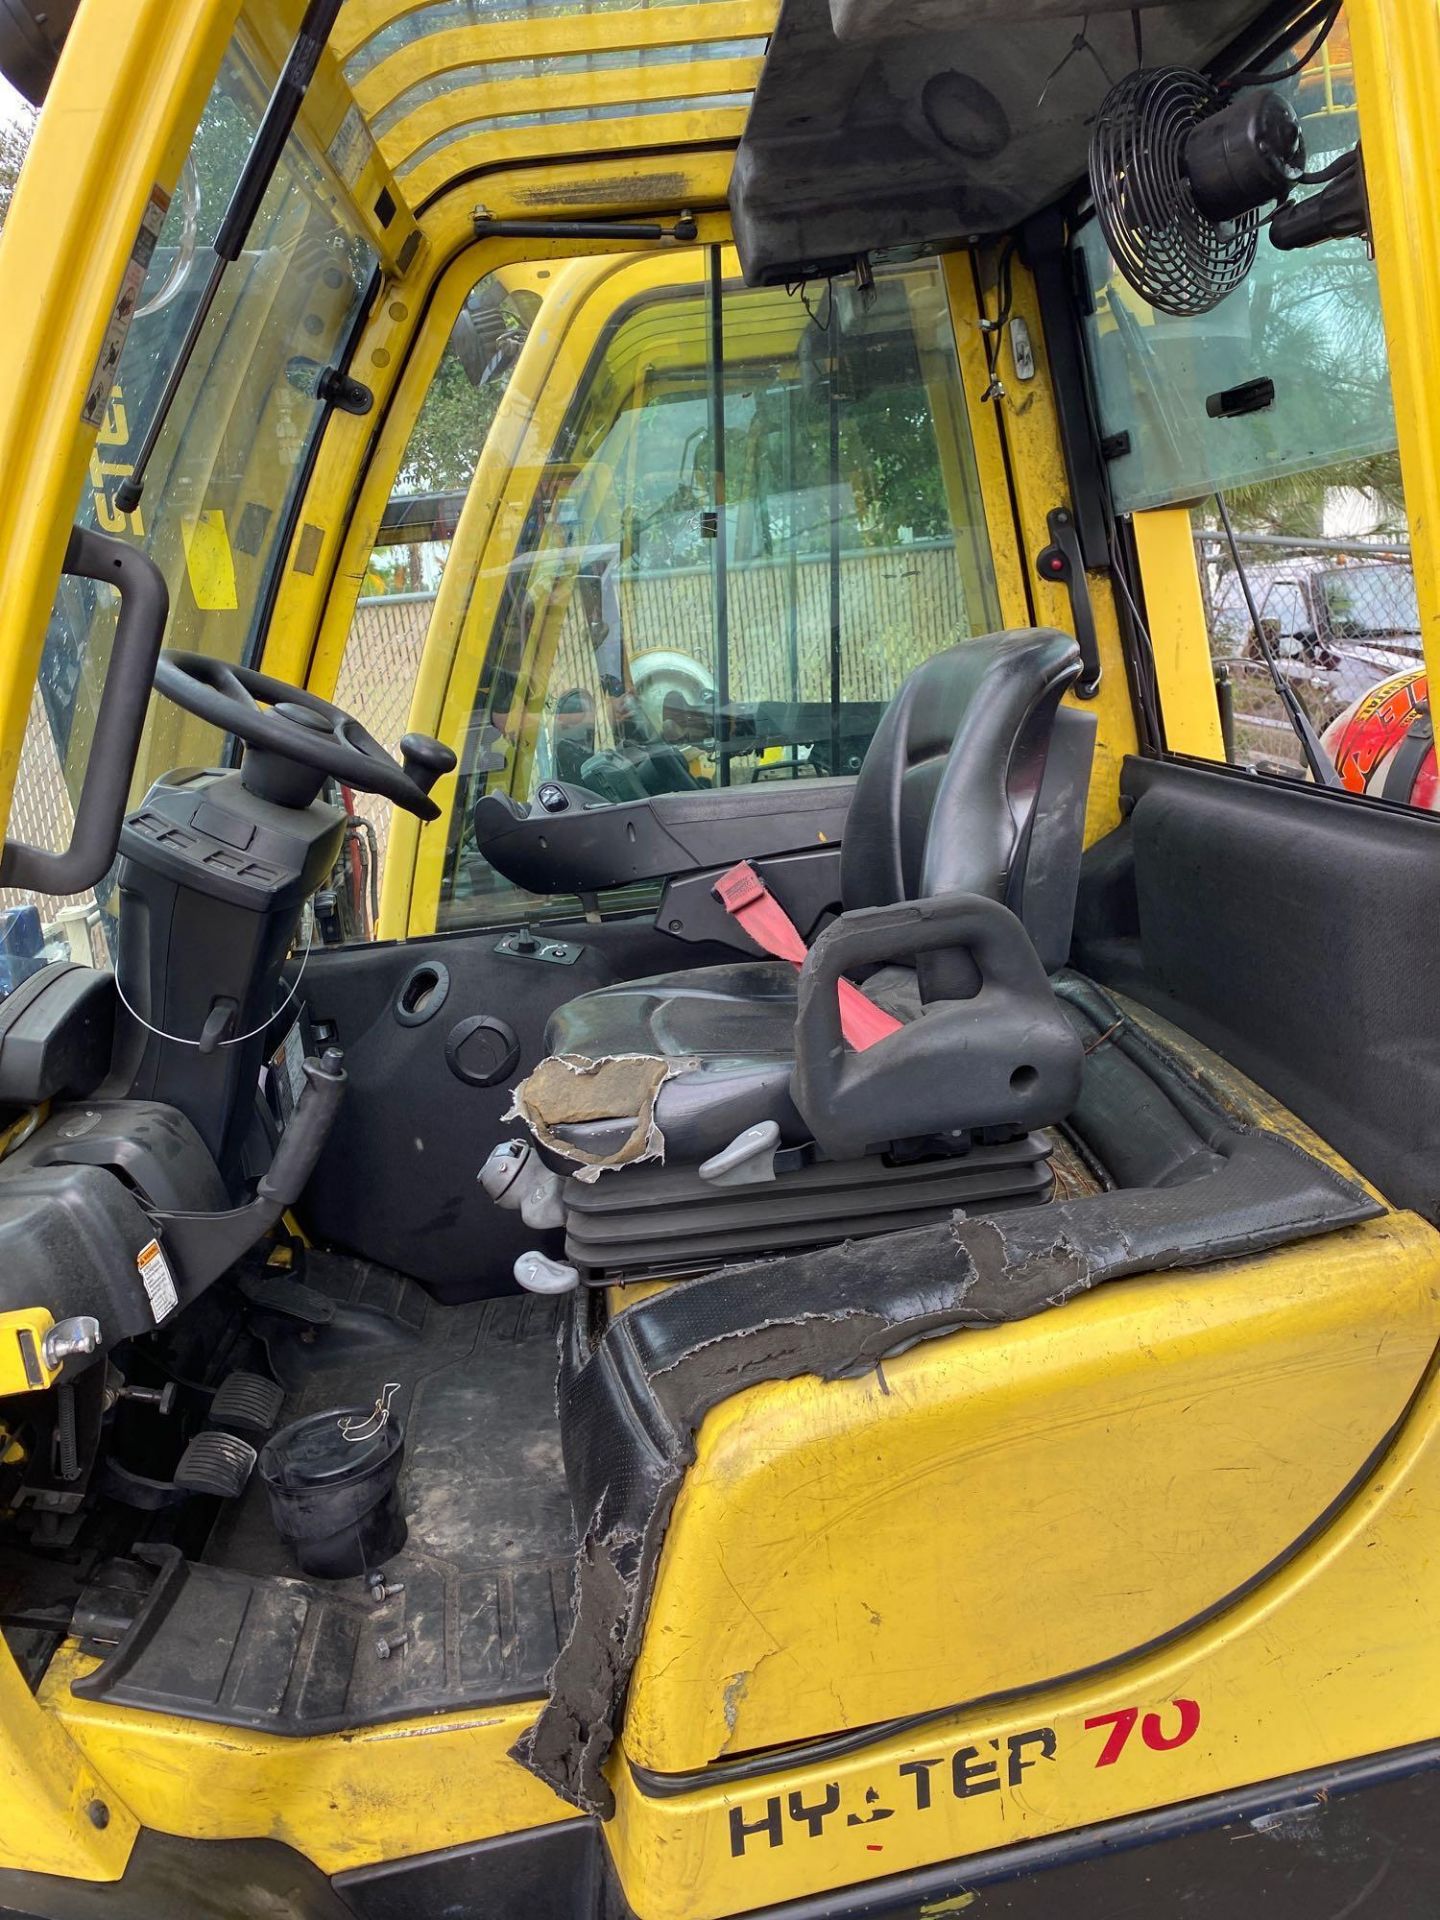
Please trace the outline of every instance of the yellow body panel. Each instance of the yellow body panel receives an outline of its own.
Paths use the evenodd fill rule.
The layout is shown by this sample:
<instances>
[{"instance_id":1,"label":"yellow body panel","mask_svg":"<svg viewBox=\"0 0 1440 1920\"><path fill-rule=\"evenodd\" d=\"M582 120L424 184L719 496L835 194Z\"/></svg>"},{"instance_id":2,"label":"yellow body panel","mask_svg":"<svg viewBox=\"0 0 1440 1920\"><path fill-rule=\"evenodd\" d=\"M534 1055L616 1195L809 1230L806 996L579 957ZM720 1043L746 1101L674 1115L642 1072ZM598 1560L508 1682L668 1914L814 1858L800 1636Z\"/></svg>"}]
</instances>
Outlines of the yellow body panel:
<instances>
[{"instance_id":1,"label":"yellow body panel","mask_svg":"<svg viewBox=\"0 0 1440 1920\"><path fill-rule=\"evenodd\" d=\"M1412 560L1421 636L1430 686L1440 685L1440 414L1440 366L1435 349L1440 336L1440 134L1435 115L1435 89L1440 70L1440 4L1435 0L1351 0L1347 13L1354 64L1362 146L1408 520L1413 535Z\"/></svg>"},{"instance_id":2,"label":"yellow body panel","mask_svg":"<svg viewBox=\"0 0 1440 1920\"><path fill-rule=\"evenodd\" d=\"M1181 1638L1104 1673L1047 1688L1018 1700L948 1713L838 1755L721 1782L672 1797L648 1797L623 1752L611 1770L618 1811L605 1832L623 1884L642 1920L703 1920L1027 1841L1434 1737L1440 1691L1440 1589L1430 1545L1440 1528L1440 1382L1432 1372L1396 1440L1352 1504L1287 1566L1228 1609ZM1117 1716L1131 1724L1120 1756L1101 1765L1118 1731ZM1076 1606L1107 1605L1106 1592L1091 1587L1076 1596Z\"/></svg>"},{"instance_id":3,"label":"yellow body panel","mask_svg":"<svg viewBox=\"0 0 1440 1920\"><path fill-rule=\"evenodd\" d=\"M68 1740L123 1794L145 1826L195 1839L274 1838L295 1847L328 1873L574 1818L574 1810L508 1756L508 1749L539 1711L535 1703L413 1719L347 1733L292 1739L76 1699L68 1682L96 1665L71 1643L53 1660L41 1691L42 1719Z\"/></svg>"},{"instance_id":4,"label":"yellow body panel","mask_svg":"<svg viewBox=\"0 0 1440 1920\"><path fill-rule=\"evenodd\" d=\"M1174 508L1137 514L1132 521L1142 578L1155 586L1146 608L1167 747L1173 752L1214 760L1225 759L1206 617L1200 587L1192 525L1188 509Z\"/></svg>"},{"instance_id":5,"label":"yellow body panel","mask_svg":"<svg viewBox=\"0 0 1440 1920\"><path fill-rule=\"evenodd\" d=\"M626 1719L626 1751L635 1763L665 1773L1019 1688L1115 1661L1209 1613L1282 1558L1362 1475L1379 1439L1398 1422L1440 1337L1440 1235L1411 1216L1392 1216L1338 1235L1182 1276L1120 1282L1022 1323L925 1342L863 1379L831 1384L810 1380L757 1387L711 1413L671 1521Z\"/></svg>"},{"instance_id":6,"label":"yellow body panel","mask_svg":"<svg viewBox=\"0 0 1440 1920\"><path fill-rule=\"evenodd\" d=\"M121 1877L138 1829L136 1817L50 1713L34 1698L7 1647L0 1641L0 1865L88 1880L113 1881Z\"/></svg>"}]
</instances>

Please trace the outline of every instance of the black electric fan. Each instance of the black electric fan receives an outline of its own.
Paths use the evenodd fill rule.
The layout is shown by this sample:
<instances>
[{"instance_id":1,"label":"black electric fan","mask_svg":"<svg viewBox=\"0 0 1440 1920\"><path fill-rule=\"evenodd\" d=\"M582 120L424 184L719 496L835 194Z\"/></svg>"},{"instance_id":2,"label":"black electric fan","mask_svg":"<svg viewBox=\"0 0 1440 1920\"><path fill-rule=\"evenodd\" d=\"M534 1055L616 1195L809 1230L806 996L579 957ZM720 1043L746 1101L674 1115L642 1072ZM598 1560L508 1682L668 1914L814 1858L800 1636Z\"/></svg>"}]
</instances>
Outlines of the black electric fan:
<instances>
[{"instance_id":1,"label":"black electric fan","mask_svg":"<svg viewBox=\"0 0 1440 1920\"><path fill-rule=\"evenodd\" d=\"M1209 312L1240 285L1255 262L1263 207L1284 201L1305 176L1305 143L1299 120L1285 99L1273 90L1253 90L1227 97L1204 74L1181 67L1134 71L1111 89L1100 109L1090 148L1090 182L1097 213L1113 258L1125 279L1152 307L1170 315L1191 316Z\"/></svg>"}]
</instances>

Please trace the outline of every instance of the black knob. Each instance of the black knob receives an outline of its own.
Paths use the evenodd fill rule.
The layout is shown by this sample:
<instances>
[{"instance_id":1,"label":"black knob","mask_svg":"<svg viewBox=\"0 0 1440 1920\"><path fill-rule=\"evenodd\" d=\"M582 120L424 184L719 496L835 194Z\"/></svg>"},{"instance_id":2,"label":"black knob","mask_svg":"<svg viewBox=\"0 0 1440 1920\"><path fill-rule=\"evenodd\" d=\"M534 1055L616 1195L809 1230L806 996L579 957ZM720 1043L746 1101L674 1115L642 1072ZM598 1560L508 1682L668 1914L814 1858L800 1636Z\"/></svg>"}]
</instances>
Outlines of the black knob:
<instances>
[{"instance_id":1,"label":"black knob","mask_svg":"<svg viewBox=\"0 0 1440 1920\"><path fill-rule=\"evenodd\" d=\"M428 795L436 782L443 776L454 770L457 763L455 752L447 745L431 737L412 732L403 737L400 743L400 752L405 771L422 793Z\"/></svg>"}]
</instances>

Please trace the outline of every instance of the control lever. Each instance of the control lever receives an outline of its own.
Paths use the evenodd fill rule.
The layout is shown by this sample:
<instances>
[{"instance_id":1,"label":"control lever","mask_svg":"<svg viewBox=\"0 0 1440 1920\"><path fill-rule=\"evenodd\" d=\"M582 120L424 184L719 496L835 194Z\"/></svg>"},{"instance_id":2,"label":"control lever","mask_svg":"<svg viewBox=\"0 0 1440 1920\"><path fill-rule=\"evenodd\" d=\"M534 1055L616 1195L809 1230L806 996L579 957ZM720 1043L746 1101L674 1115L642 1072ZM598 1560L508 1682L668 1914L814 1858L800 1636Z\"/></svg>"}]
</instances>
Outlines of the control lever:
<instances>
[{"instance_id":1,"label":"control lever","mask_svg":"<svg viewBox=\"0 0 1440 1920\"><path fill-rule=\"evenodd\" d=\"M1087 577L1074 519L1067 507L1052 509L1046 517L1052 543L1036 556L1036 570L1044 581L1067 586L1069 595L1074 636L1081 652L1082 672L1073 690L1079 698L1091 699L1098 693L1101 671L1097 636Z\"/></svg>"},{"instance_id":2,"label":"control lever","mask_svg":"<svg viewBox=\"0 0 1440 1920\"><path fill-rule=\"evenodd\" d=\"M450 747L432 737L417 733L408 733L400 740L400 752L404 771L424 795L428 795L438 780L455 769L457 762L456 754Z\"/></svg>"},{"instance_id":3,"label":"control lever","mask_svg":"<svg viewBox=\"0 0 1440 1920\"><path fill-rule=\"evenodd\" d=\"M269 1168L257 1184L256 1197L241 1207L214 1213L152 1212L167 1255L178 1269L183 1302L189 1300L221 1274L278 1222L284 1211L298 1199L313 1172L339 1108L347 1082L341 1049L330 1047L320 1059L307 1058L302 1066L306 1083Z\"/></svg>"},{"instance_id":4,"label":"control lever","mask_svg":"<svg viewBox=\"0 0 1440 1920\"><path fill-rule=\"evenodd\" d=\"M226 1038L234 1026L238 1012L238 1003L232 996L220 996L214 1002L202 1028L196 1051L203 1056L213 1053Z\"/></svg>"},{"instance_id":5,"label":"control lever","mask_svg":"<svg viewBox=\"0 0 1440 1920\"><path fill-rule=\"evenodd\" d=\"M307 1083L286 1127L269 1169L257 1184L257 1197L275 1210L275 1219L299 1198L312 1173L342 1099L347 1080L341 1049L328 1046L320 1059L306 1058L302 1070Z\"/></svg>"}]
</instances>

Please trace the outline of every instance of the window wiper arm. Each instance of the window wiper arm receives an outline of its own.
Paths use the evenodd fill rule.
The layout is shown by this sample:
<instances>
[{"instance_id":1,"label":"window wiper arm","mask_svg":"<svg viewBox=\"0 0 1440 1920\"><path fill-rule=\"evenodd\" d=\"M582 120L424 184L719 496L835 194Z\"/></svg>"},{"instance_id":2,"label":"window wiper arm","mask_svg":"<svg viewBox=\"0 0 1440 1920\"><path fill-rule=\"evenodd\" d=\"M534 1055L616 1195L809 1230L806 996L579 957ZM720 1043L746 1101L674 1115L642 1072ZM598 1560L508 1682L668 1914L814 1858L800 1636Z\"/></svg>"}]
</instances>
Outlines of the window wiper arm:
<instances>
[{"instance_id":1,"label":"window wiper arm","mask_svg":"<svg viewBox=\"0 0 1440 1920\"><path fill-rule=\"evenodd\" d=\"M209 316L227 267L240 255L249 236L343 0L311 0L240 171L213 244L213 263L129 474L116 489L115 505L122 513L133 513L141 502L148 465Z\"/></svg>"},{"instance_id":2,"label":"window wiper arm","mask_svg":"<svg viewBox=\"0 0 1440 1920\"><path fill-rule=\"evenodd\" d=\"M1260 613L1249 578L1244 566L1223 493L1218 490L1214 497L1258 646L1275 688L1300 744L1309 769L1317 785L1338 789L1341 784L1338 774L1326 755L1312 722L1295 689L1280 667L1264 629Z\"/></svg>"}]
</instances>

